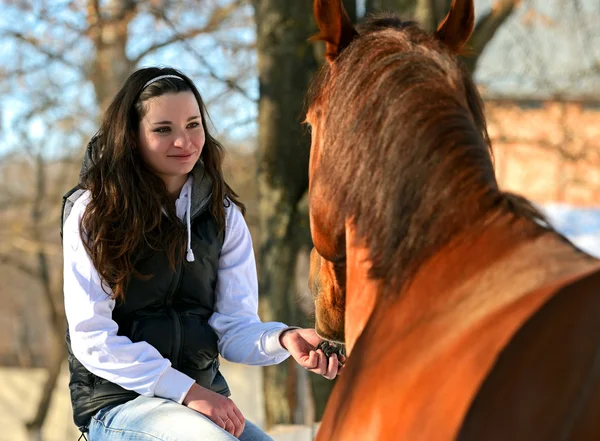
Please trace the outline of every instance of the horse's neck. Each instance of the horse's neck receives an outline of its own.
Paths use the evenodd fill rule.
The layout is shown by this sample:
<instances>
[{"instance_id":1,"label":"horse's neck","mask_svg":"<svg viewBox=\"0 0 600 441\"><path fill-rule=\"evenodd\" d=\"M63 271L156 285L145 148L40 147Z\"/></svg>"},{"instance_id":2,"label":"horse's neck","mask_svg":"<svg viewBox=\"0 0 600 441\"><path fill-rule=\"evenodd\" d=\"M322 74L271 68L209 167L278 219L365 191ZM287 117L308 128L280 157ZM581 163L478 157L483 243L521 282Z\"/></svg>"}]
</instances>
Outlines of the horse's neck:
<instances>
[{"instance_id":1,"label":"horse's neck","mask_svg":"<svg viewBox=\"0 0 600 441\"><path fill-rule=\"evenodd\" d=\"M370 268L367 249L357 244L353 226L350 222L346 222L347 265L346 272L346 294L345 317L345 330L344 328L346 354L350 355L356 341L363 331L370 317L377 302L377 294L379 291L379 286L377 281L371 279L368 275Z\"/></svg>"},{"instance_id":2,"label":"horse's neck","mask_svg":"<svg viewBox=\"0 0 600 441\"><path fill-rule=\"evenodd\" d=\"M523 295L539 287L584 271L595 263L594 259L578 251L556 234L549 232L531 238L520 233L531 228L532 222L527 220L512 222L500 218L494 225L488 226L475 241L457 241L439 252L422 266L409 286L404 288L401 294L381 293L380 282L372 280L368 277L369 266L367 250L356 245L352 224L346 224L347 262L347 277L345 331L347 353L351 352L376 306L387 308L392 306L387 302L393 302L400 333L408 331L430 317L451 309L474 320L479 314L488 314ZM379 302L378 296L386 299ZM464 320L465 327L470 320Z\"/></svg>"},{"instance_id":3,"label":"horse's neck","mask_svg":"<svg viewBox=\"0 0 600 441\"><path fill-rule=\"evenodd\" d=\"M466 326L480 315L490 314L532 291L583 272L597 264L596 260L579 251L557 234L549 231L541 234L529 235L525 231L532 231L533 221L523 220L498 219L495 223L487 227L475 241L458 240L435 255L419 270L410 285L400 296L398 308L403 310L402 315L407 317L407 327L413 326L429 317L451 310L465 318L459 321Z\"/></svg>"},{"instance_id":4,"label":"horse's neck","mask_svg":"<svg viewBox=\"0 0 600 441\"><path fill-rule=\"evenodd\" d=\"M555 234L550 232L533 237L520 234L527 226L517 223L494 224L474 242L451 246L441 251L423 265L410 285L401 294L394 296L388 293L376 298L377 284L368 279L368 266L364 249L347 255L346 327L350 345L354 349L340 383L332 397L331 407L337 410L336 415L326 415L319 439L338 440L373 439L450 440L454 438L479 387L499 354L515 333L563 284L598 266L598 261L579 252ZM344 417L357 424L339 425ZM394 418L380 418L388 412Z\"/></svg>"}]
</instances>

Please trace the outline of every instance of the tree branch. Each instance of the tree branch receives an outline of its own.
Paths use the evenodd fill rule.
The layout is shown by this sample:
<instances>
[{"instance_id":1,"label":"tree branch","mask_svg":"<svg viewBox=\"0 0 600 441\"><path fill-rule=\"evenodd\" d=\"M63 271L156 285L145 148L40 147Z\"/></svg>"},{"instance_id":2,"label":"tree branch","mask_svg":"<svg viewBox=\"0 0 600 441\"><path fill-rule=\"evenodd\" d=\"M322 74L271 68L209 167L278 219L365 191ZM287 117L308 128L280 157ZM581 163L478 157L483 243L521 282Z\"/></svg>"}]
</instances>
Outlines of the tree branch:
<instances>
[{"instance_id":1,"label":"tree branch","mask_svg":"<svg viewBox=\"0 0 600 441\"><path fill-rule=\"evenodd\" d=\"M536 147L549 152L555 152L565 161L573 163L579 163L584 161L589 162L595 162L594 159L597 159L598 153L596 148L590 143L586 142L576 151L569 151L563 143L558 143L543 139L530 139L517 136L501 135L494 138L494 142L505 144L514 144L524 146Z\"/></svg>"},{"instance_id":2,"label":"tree branch","mask_svg":"<svg viewBox=\"0 0 600 441\"><path fill-rule=\"evenodd\" d=\"M470 49L471 55L463 60L472 74L475 71L479 58L486 46L493 38L498 30L513 12L515 8L520 2L520 0L498 0L493 6L489 13L484 16L478 21L468 44Z\"/></svg>"},{"instance_id":3,"label":"tree branch","mask_svg":"<svg viewBox=\"0 0 600 441\"><path fill-rule=\"evenodd\" d=\"M32 37L29 37L17 31L9 31L6 30L2 33L8 37L12 37L20 41L28 44L36 50L42 54L55 61L57 61L69 67L80 71L81 67L67 60L60 55L54 52L48 48L43 47L40 41Z\"/></svg>"},{"instance_id":4,"label":"tree branch","mask_svg":"<svg viewBox=\"0 0 600 441\"><path fill-rule=\"evenodd\" d=\"M96 46L98 41L100 37L101 21L100 9L99 0L88 0L87 7L87 19L88 27L87 34L92 40Z\"/></svg>"},{"instance_id":5,"label":"tree branch","mask_svg":"<svg viewBox=\"0 0 600 441\"><path fill-rule=\"evenodd\" d=\"M181 38L177 39L194 55L207 70L210 77L227 85L230 90L235 90L250 101L256 103L256 99L252 98L247 92L232 79L223 77L216 73L212 67L204 57L186 40ZM177 35L179 35L174 24L163 14L162 17L165 22L172 30Z\"/></svg>"},{"instance_id":6,"label":"tree branch","mask_svg":"<svg viewBox=\"0 0 600 441\"><path fill-rule=\"evenodd\" d=\"M216 31L243 2L243 0L238 1L223 7L216 7L213 11L205 27L192 29L182 33L177 32L170 38L158 43L152 45L144 50L131 61L135 66L146 56L158 50L174 43L190 39L202 34L208 34ZM164 10L160 9L152 12L164 21L171 26Z\"/></svg>"},{"instance_id":7,"label":"tree branch","mask_svg":"<svg viewBox=\"0 0 600 441\"><path fill-rule=\"evenodd\" d=\"M250 124L256 123L258 118L255 116L254 116L241 120L233 122L235 123L230 124L223 129L223 133L227 133L234 129L240 128L246 126Z\"/></svg>"},{"instance_id":8,"label":"tree branch","mask_svg":"<svg viewBox=\"0 0 600 441\"><path fill-rule=\"evenodd\" d=\"M150 54L160 49L168 46L177 42L180 42L184 40L190 39L202 34L207 34L213 31L205 27L203 28L198 28L189 30L186 32L177 34L168 39L153 45L144 50L132 59L132 63L136 65L145 57Z\"/></svg>"},{"instance_id":9,"label":"tree branch","mask_svg":"<svg viewBox=\"0 0 600 441\"><path fill-rule=\"evenodd\" d=\"M4 68L0 68L0 72L1 78L7 80L12 79L15 77L20 77L26 75L28 75L42 71L48 68L48 64L45 60L44 62L31 66L20 67L12 70L4 70Z\"/></svg>"}]
</instances>

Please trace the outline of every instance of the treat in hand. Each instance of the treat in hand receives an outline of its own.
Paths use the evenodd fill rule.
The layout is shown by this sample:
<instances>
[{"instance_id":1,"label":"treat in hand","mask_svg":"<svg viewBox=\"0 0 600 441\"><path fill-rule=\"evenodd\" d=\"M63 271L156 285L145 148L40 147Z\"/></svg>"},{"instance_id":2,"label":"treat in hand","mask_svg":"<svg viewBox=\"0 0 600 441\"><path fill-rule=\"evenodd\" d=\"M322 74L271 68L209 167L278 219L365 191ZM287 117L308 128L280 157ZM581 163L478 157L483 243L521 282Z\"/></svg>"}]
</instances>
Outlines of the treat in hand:
<instances>
[{"instance_id":1,"label":"treat in hand","mask_svg":"<svg viewBox=\"0 0 600 441\"><path fill-rule=\"evenodd\" d=\"M325 355L329 358L333 354L335 353L340 361L340 365L343 365L343 362L340 360L345 360L345 352L343 346L339 346L334 343L324 340L319 343L315 350L321 349Z\"/></svg>"}]
</instances>

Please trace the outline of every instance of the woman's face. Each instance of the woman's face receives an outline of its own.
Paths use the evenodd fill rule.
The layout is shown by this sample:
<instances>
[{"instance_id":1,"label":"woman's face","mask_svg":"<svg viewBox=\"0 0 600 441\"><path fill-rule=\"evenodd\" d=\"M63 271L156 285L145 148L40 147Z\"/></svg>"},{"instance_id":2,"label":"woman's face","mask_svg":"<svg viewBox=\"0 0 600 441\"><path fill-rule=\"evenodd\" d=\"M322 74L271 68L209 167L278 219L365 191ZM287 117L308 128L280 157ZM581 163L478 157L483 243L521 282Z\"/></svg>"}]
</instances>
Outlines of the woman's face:
<instances>
[{"instance_id":1,"label":"woman's face","mask_svg":"<svg viewBox=\"0 0 600 441\"><path fill-rule=\"evenodd\" d=\"M199 107L193 92L170 93L147 100L144 104L147 111L140 123L139 130L139 145L141 156L144 161L155 174L162 178L169 187L171 183L185 179L200 157L205 141L205 136Z\"/></svg>"}]
</instances>

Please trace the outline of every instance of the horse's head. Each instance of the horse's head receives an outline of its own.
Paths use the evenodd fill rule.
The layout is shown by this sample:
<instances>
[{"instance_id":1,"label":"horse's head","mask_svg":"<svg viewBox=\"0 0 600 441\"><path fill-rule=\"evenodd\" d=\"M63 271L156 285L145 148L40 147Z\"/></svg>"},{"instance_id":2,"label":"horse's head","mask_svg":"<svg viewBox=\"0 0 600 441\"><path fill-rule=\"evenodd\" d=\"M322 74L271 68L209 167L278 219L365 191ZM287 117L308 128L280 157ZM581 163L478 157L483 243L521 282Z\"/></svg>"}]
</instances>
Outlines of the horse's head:
<instances>
[{"instance_id":1,"label":"horse's head","mask_svg":"<svg viewBox=\"0 0 600 441\"><path fill-rule=\"evenodd\" d=\"M431 184L423 182L426 174L414 164L426 167L445 160L440 154L425 151L431 143L426 137L433 134L442 139L452 128L433 119L428 111L441 102L449 105L439 111L445 115L457 113L455 125L472 125L476 133L456 142L480 143L488 156L483 110L476 89L459 65L457 56L472 33L474 22L473 0L454 0L447 15L432 36L413 23L407 23L390 16L374 17L359 31L353 26L340 0L314 0L314 12L320 32L314 39L325 41L327 62L311 86L306 121L311 127L312 138L309 168L309 215L314 248L311 258L311 289L316 301L316 329L323 338L343 341L345 324L346 260L348 225L354 230L360 245L370 250L371 276L388 281L399 264L409 267L412 262L400 261L395 254L401 242L416 247L420 245L419 231L430 223L440 198L428 200L422 191L434 190ZM436 183L442 193L449 175L440 175ZM439 96L434 92L447 89L451 91ZM426 202L430 204L425 211L419 211ZM391 190L393 201L384 189ZM459 110L450 109L455 103Z\"/></svg>"},{"instance_id":2,"label":"horse's head","mask_svg":"<svg viewBox=\"0 0 600 441\"><path fill-rule=\"evenodd\" d=\"M316 248L313 248L310 257L310 262L309 285L315 301L316 320L315 324L315 328L319 336L333 342L344 343L345 281L345 269L344 264L337 265L325 259L318 253Z\"/></svg>"}]
</instances>

